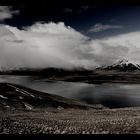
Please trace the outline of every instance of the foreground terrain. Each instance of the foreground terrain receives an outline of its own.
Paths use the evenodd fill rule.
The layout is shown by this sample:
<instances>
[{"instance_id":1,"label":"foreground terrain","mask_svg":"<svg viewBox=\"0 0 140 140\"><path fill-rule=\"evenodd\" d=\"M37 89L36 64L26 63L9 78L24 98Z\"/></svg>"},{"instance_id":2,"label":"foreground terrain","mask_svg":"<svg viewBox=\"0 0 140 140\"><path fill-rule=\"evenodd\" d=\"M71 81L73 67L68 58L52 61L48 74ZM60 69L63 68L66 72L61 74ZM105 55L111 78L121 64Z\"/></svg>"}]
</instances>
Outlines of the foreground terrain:
<instances>
[{"instance_id":1,"label":"foreground terrain","mask_svg":"<svg viewBox=\"0 0 140 140\"><path fill-rule=\"evenodd\" d=\"M17 85L6 83L1 83L0 86L0 134L105 134L109 133L114 134L120 134L131 133L133 134L140 133L140 108L138 107L111 109L105 107L101 105L90 105L84 104L72 99L67 99L62 97L41 92L37 91Z\"/></svg>"},{"instance_id":2,"label":"foreground terrain","mask_svg":"<svg viewBox=\"0 0 140 140\"><path fill-rule=\"evenodd\" d=\"M1 113L0 122L0 133L3 134L124 134L129 133L133 134L140 133L140 108L136 108L116 109L109 109L99 110L93 109L89 110L71 109L59 109L49 108L44 110L24 111L13 112L5 113L6 114Z\"/></svg>"}]
</instances>

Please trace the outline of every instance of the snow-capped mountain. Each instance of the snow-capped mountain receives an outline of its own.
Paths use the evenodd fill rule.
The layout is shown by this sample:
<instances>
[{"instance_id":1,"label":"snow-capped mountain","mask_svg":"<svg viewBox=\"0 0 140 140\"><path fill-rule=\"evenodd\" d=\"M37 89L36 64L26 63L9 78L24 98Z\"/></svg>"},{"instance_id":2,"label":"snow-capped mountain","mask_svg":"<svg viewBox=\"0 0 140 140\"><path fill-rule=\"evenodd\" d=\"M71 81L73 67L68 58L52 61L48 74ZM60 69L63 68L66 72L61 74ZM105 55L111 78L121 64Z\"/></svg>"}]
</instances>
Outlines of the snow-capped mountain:
<instances>
[{"instance_id":1,"label":"snow-capped mountain","mask_svg":"<svg viewBox=\"0 0 140 140\"><path fill-rule=\"evenodd\" d=\"M97 69L112 70L128 71L139 70L140 70L140 65L132 61L126 59L122 59L113 64L108 66L105 66L97 68Z\"/></svg>"}]
</instances>

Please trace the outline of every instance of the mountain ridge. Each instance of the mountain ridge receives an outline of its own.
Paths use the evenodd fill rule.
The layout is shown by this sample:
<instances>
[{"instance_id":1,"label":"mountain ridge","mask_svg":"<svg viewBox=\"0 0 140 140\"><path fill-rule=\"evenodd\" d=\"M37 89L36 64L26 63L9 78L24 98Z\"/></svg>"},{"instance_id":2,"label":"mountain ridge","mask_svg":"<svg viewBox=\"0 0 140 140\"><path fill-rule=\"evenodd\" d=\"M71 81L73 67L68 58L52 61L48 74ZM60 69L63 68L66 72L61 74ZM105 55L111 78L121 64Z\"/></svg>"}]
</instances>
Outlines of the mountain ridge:
<instances>
[{"instance_id":1,"label":"mountain ridge","mask_svg":"<svg viewBox=\"0 0 140 140\"><path fill-rule=\"evenodd\" d=\"M66 108L84 109L89 109L96 108L96 106L89 105L73 99L67 99L67 98L56 95L53 95L51 94L38 91L28 88L18 85L7 83L0 83L0 109L3 110L24 110L30 110L40 108L46 108L50 107L58 109L61 108L68 109Z\"/></svg>"}]
</instances>

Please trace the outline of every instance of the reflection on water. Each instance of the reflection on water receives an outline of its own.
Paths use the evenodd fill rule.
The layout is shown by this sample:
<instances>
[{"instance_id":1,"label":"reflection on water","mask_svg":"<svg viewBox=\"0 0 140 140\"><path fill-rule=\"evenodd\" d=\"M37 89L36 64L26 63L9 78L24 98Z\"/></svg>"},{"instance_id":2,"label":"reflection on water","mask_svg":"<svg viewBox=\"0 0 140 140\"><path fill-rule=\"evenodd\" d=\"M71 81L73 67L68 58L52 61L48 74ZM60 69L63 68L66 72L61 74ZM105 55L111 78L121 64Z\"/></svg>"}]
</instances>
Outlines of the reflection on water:
<instances>
[{"instance_id":1,"label":"reflection on water","mask_svg":"<svg viewBox=\"0 0 140 140\"><path fill-rule=\"evenodd\" d=\"M140 106L140 85L138 84L103 84L99 85L82 83L67 82L59 81L56 82L44 80L40 80L30 76L6 76L2 75L4 76L0 76L0 82L6 82L18 84L44 92L45 92L62 96L64 97L77 99L84 102L91 104L100 103L104 105L112 108L117 107L138 106Z\"/></svg>"}]
</instances>

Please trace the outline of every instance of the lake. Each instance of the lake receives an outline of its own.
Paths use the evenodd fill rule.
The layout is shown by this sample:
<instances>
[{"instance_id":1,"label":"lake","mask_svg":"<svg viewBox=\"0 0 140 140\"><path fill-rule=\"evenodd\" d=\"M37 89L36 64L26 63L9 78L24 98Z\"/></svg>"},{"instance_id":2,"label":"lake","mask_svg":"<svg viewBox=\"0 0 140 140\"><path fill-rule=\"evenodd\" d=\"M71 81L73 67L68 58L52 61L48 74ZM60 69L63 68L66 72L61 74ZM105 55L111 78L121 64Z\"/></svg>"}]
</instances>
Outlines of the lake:
<instances>
[{"instance_id":1,"label":"lake","mask_svg":"<svg viewBox=\"0 0 140 140\"><path fill-rule=\"evenodd\" d=\"M136 106L140 106L140 84L120 84L112 83L114 84L108 83L101 84L95 85L97 84L91 84L76 82L53 81L45 80L47 79L42 79L42 80L36 77L28 76L17 76L1 75L0 78L0 83L5 82L17 84L34 89L40 91L58 95L68 98L71 98L79 100L86 103L93 104L102 104L108 107L113 108L123 107Z\"/></svg>"}]
</instances>

